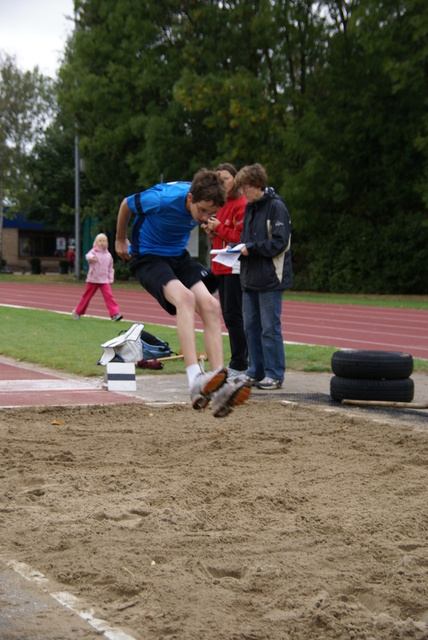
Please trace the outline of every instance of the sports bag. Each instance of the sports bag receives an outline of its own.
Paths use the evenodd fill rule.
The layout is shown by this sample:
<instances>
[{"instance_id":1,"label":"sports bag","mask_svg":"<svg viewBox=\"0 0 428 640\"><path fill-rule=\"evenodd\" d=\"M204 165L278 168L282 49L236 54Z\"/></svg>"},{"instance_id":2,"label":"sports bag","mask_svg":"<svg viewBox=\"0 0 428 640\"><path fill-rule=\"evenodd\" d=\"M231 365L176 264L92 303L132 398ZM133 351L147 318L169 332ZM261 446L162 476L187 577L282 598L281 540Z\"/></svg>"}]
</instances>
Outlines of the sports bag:
<instances>
[{"instance_id":1,"label":"sports bag","mask_svg":"<svg viewBox=\"0 0 428 640\"><path fill-rule=\"evenodd\" d=\"M127 331L100 345L105 350L97 364L105 365L110 362L137 362L141 360L143 356L143 345L140 337L145 325L134 323Z\"/></svg>"},{"instance_id":2,"label":"sports bag","mask_svg":"<svg viewBox=\"0 0 428 640\"><path fill-rule=\"evenodd\" d=\"M142 345L143 355L142 357L147 360L170 357L173 353L170 347L168 342L164 341L157 337L142 329L140 337Z\"/></svg>"}]
</instances>

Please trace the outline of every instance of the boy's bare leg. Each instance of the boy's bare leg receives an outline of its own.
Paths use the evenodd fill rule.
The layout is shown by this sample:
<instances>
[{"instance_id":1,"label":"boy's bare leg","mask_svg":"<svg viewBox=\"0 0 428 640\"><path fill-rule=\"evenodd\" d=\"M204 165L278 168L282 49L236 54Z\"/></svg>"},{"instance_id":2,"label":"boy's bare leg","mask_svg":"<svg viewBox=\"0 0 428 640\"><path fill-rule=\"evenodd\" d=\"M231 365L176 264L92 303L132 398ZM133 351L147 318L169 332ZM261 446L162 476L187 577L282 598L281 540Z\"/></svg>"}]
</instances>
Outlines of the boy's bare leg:
<instances>
[{"instance_id":1,"label":"boy's bare leg","mask_svg":"<svg viewBox=\"0 0 428 640\"><path fill-rule=\"evenodd\" d=\"M209 361L211 371L223 366L223 347L221 329L221 314L219 302L207 290L202 282L196 283L190 291L178 280L172 280L163 287L165 298L177 308L177 332L186 367L198 363L195 334L195 312L199 313L204 325L204 340L207 357Z\"/></svg>"},{"instance_id":2,"label":"boy's bare leg","mask_svg":"<svg viewBox=\"0 0 428 640\"><path fill-rule=\"evenodd\" d=\"M204 329L204 343L207 356L211 370L215 370L219 367L224 367L222 331L221 314L221 309L219 301L210 293L202 282L198 282L191 288L191 292L194 294L196 302L196 311L202 320Z\"/></svg>"},{"instance_id":3,"label":"boy's bare leg","mask_svg":"<svg viewBox=\"0 0 428 640\"><path fill-rule=\"evenodd\" d=\"M197 363L197 358L195 334L195 311L199 314L203 321L205 346L212 373L208 374L198 375L190 385L191 400L193 408L199 410L205 408L213 397L213 417L226 417L237 406L245 402L251 396L251 390L242 382L227 382L227 371L223 365L223 346L221 330L221 316L220 305L217 299L210 294L202 282L198 282L189 290L177 280L172 280L163 289L166 299L176 306L177 314L177 331L187 370Z\"/></svg>"},{"instance_id":4,"label":"boy's bare leg","mask_svg":"<svg viewBox=\"0 0 428 640\"><path fill-rule=\"evenodd\" d=\"M195 333L195 296L177 279L169 281L163 288L163 292L167 300L176 307L177 313L177 332L180 345L186 367L198 362L197 355Z\"/></svg>"},{"instance_id":5,"label":"boy's bare leg","mask_svg":"<svg viewBox=\"0 0 428 640\"><path fill-rule=\"evenodd\" d=\"M186 288L177 280L173 280L162 288L166 299L176 306L177 314L177 331L189 381L191 399L193 408L199 410L205 408L213 395L226 382L227 371L222 365L218 365L218 353L213 352L212 344L216 341L207 341L208 346L207 354L210 364L211 373L202 374L201 370L197 362L195 331L195 312L201 305L196 303L195 293ZM203 308L205 316L209 315L207 309L211 306L213 315L216 316L217 301L212 297L212 303L208 300L204 301ZM211 298L204 285L202 290L197 287L196 295L200 297L205 292ZM221 322L219 328L221 338ZM207 331L206 325L203 331Z\"/></svg>"}]
</instances>

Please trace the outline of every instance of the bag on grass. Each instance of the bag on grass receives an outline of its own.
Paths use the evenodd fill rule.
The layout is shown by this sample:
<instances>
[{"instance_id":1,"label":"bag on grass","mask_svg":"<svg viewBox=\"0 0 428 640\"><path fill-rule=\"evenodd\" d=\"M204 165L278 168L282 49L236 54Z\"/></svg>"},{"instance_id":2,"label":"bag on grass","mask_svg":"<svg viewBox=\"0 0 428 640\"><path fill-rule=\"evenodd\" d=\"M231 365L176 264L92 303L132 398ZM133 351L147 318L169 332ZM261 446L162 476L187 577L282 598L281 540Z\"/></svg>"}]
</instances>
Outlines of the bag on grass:
<instances>
[{"instance_id":1,"label":"bag on grass","mask_svg":"<svg viewBox=\"0 0 428 640\"><path fill-rule=\"evenodd\" d=\"M100 345L105 350L97 364L105 365L110 362L137 362L141 360L143 356L143 345L141 339L141 335L144 328L144 324L134 323L127 331Z\"/></svg>"},{"instance_id":2,"label":"bag on grass","mask_svg":"<svg viewBox=\"0 0 428 640\"><path fill-rule=\"evenodd\" d=\"M143 358L147 360L169 357L173 354L172 350L170 347L168 342L164 341L157 337L144 330L142 330L140 338L141 340L143 352Z\"/></svg>"}]
</instances>

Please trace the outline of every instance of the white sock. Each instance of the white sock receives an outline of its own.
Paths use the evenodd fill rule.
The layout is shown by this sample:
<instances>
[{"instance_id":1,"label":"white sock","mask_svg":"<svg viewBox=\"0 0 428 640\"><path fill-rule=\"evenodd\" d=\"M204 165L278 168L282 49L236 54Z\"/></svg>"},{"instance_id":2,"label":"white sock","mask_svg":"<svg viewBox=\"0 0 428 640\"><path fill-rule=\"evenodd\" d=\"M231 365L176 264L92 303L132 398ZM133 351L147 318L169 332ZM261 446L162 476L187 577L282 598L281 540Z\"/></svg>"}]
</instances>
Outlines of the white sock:
<instances>
[{"instance_id":1,"label":"white sock","mask_svg":"<svg viewBox=\"0 0 428 640\"><path fill-rule=\"evenodd\" d=\"M189 385L191 388L193 384L193 383L197 376L201 373L201 369L199 365L197 364L193 364L186 368L186 372L188 377Z\"/></svg>"}]
</instances>

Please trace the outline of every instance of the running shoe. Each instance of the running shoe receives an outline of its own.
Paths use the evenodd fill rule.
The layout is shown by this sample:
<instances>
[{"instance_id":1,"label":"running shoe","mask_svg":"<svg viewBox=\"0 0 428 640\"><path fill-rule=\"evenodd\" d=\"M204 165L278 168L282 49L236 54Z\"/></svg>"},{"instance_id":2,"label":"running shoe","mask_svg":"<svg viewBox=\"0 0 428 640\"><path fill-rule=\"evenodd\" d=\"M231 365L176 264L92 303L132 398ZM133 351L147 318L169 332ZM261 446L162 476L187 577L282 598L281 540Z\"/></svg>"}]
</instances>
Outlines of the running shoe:
<instances>
[{"instance_id":1,"label":"running shoe","mask_svg":"<svg viewBox=\"0 0 428 640\"><path fill-rule=\"evenodd\" d=\"M118 313L119 314L116 314L111 317L111 321L119 321L123 318L122 314Z\"/></svg>"},{"instance_id":2,"label":"running shoe","mask_svg":"<svg viewBox=\"0 0 428 640\"><path fill-rule=\"evenodd\" d=\"M259 382L259 379L249 376L246 374L242 374L242 372L241 371L241 375L236 378L236 379L245 383L247 387L251 387L255 385Z\"/></svg>"},{"instance_id":3,"label":"running shoe","mask_svg":"<svg viewBox=\"0 0 428 640\"><path fill-rule=\"evenodd\" d=\"M233 409L247 401L251 395L251 389L244 381L235 379L228 381L213 395L213 406L212 411L214 417L224 417L230 414Z\"/></svg>"},{"instance_id":4,"label":"running shoe","mask_svg":"<svg viewBox=\"0 0 428 640\"><path fill-rule=\"evenodd\" d=\"M201 372L196 378L190 390L192 406L195 410L199 410L205 408L213 395L226 382L227 376L227 369L224 367L220 367L214 371L205 373Z\"/></svg>"},{"instance_id":5,"label":"running shoe","mask_svg":"<svg viewBox=\"0 0 428 640\"><path fill-rule=\"evenodd\" d=\"M272 390L281 388L283 385L283 381L279 380L277 380L267 377L264 378L264 379L256 383L256 386L261 389L266 390Z\"/></svg>"},{"instance_id":6,"label":"running shoe","mask_svg":"<svg viewBox=\"0 0 428 640\"><path fill-rule=\"evenodd\" d=\"M228 366L227 369L228 374L228 378L229 380L243 375L245 370L244 371L240 371L232 368Z\"/></svg>"},{"instance_id":7,"label":"running shoe","mask_svg":"<svg viewBox=\"0 0 428 640\"><path fill-rule=\"evenodd\" d=\"M81 316L78 314L77 314L76 310L73 310L73 316L74 320L79 320Z\"/></svg>"}]
</instances>

